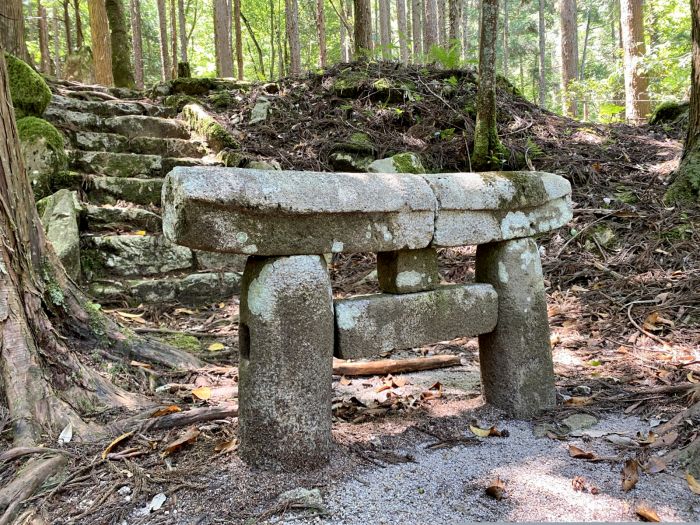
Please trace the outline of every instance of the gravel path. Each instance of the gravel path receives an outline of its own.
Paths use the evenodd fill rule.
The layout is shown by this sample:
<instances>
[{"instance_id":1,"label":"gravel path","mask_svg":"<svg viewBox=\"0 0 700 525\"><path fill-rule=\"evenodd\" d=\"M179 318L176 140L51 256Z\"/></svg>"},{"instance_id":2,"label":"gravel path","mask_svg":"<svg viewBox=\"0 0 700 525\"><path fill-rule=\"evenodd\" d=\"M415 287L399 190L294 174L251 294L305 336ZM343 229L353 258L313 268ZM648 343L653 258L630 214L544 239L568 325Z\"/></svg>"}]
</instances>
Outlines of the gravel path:
<instances>
[{"instance_id":1,"label":"gravel path","mask_svg":"<svg viewBox=\"0 0 700 525\"><path fill-rule=\"evenodd\" d=\"M369 468L358 472L350 479L342 480L322 489L327 517L302 518L303 514L287 514L268 523L381 524L448 524L479 521L640 521L634 510L642 502L655 510L663 521L700 521L700 497L691 493L680 473L642 474L636 488L626 494L621 490L621 462L590 462L571 458L567 452L570 443L603 456L634 457L632 453L622 453L600 437L563 442L535 436L531 423L504 422L510 434L507 438L486 438L480 444L438 449L426 449L431 442L426 439L411 448L394 451L412 454L416 462ZM610 417L592 428L596 431L611 431L634 436L637 431L647 429L649 425L633 417ZM498 477L506 484L506 497L498 502L485 494L485 488ZM587 488L597 487L597 494L575 490L571 481L578 476L584 477Z\"/></svg>"}]
</instances>

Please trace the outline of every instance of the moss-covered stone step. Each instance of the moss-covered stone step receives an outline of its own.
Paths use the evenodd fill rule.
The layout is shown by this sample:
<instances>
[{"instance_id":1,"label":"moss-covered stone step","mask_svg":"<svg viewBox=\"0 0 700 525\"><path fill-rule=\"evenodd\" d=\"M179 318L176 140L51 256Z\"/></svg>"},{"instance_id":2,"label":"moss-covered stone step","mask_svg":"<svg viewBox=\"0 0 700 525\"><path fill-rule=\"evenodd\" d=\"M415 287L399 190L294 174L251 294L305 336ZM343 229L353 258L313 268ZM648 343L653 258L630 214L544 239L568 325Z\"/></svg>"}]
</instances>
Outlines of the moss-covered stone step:
<instances>
[{"instance_id":1,"label":"moss-covered stone step","mask_svg":"<svg viewBox=\"0 0 700 525\"><path fill-rule=\"evenodd\" d=\"M131 139L117 133L104 133L89 131L79 131L70 134L72 145L77 149L88 151L105 151L117 153L133 153L157 155L172 157L179 157L200 158L207 154L206 148L200 141L182 139L150 137L138 137Z\"/></svg>"},{"instance_id":2,"label":"moss-covered stone step","mask_svg":"<svg viewBox=\"0 0 700 525\"><path fill-rule=\"evenodd\" d=\"M151 276L179 271L194 269L195 262L193 252L188 248L171 243L165 237L158 235L98 235L94 236L84 236L82 240L81 260L85 276L90 280L100 276L109 275L127 277Z\"/></svg>"},{"instance_id":3,"label":"moss-covered stone step","mask_svg":"<svg viewBox=\"0 0 700 525\"><path fill-rule=\"evenodd\" d=\"M104 119L92 113L87 113L60 109L52 106L48 106L42 117L56 126L56 127L71 131L101 131Z\"/></svg>"},{"instance_id":4,"label":"moss-covered stone step","mask_svg":"<svg viewBox=\"0 0 700 525\"><path fill-rule=\"evenodd\" d=\"M151 233L160 233L162 229L162 224L161 217L157 214L146 209L135 206L126 207L120 206L105 205L99 206L88 204L86 207L86 213L87 229L92 232L101 231L137 231L141 230Z\"/></svg>"},{"instance_id":5,"label":"moss-covered stone step","mask_svg":"<svg viewBox=\"0 0 700 525\"><path fill-rule=\"evenodd\" d=\"M126 302L133 305L142 303L159 304L171 302L176 302L189 305L197 305L214 303L227 300L240 291L241 274L235 272L217 273L195 273L180 277L172 277L149 279L107 280L93 281L89 287L91 295L96 298L98 302L105 304Z\"/></svg>"},{"instance_id":6,"label":"moss-covered stone step","mask_svg":"<svg viewBox=\"0 0 700 525\"><path fill-rule=\"evenodd\" d=\"M129 138L142 137L152 137L169 138L190 139L190 134L189 129L185 123L179 120L139 115L126 115L122 116L111 117L103 121L103 127L98 131L104 131L121 134Z\"/></svg>"},{"instance_id":7,"label":"moss-covered stone step","mask_svg":"<svg viewBox=\"0 0 700 525\"><path fill-rule=\"evenodd\" d=\"M177 166L189 167L206 166L222 166L221 162L215 159L207 158L171 157L162 157L158 155L147 155L132 153L115 153L104 151L91 151L73 150L70 154L69 167L74 170L88 173L104 175L114 177L147 178L163 177Z\"/></svg>"},{"instance_id":8,"label":"moss-covered stone step","mask_svg":"<svg viewBox=\"0 0 700 525\"><path fill-rule=\"evenodd\" d=\"M61 80L53 79L51 83L55 88L57 87L66 91L81 92L93 92L102 93L116 98L128 100L140 99L145 98L143 92L135 89L116 87L108 87L97 85L82 84L66 80Z\"/></svg>"},{"instance_id":9,"label":"moss-covered stone step","mask_svg":"<svg viewBox=\"0 0 700 525\"><path fill-rule=\"evenodd\" d=\"M152 179L132 178L126 178L95 175L86 175L84 179L85 183L85 191L90 202L94 204L114 204L121 200L141 205L152 205L160 206L163 178Z\"/></svg>"},{"instance_id":10,"label":"moss-covered stone step","mask_svg":"<svg viewBox=\"0 0 700 525\"><path fill-rule=\"evenodd\" d=\"M161 117L166 116L170 116L165 108L155 105L143 102L138 102L118 100L110 101L110 100L98 102L96 101L85 100L53 94L51 101L50 106L62 110L92 113L102 117L107 117L127 115L144 115Z\"/></svg>"}]
</instances>

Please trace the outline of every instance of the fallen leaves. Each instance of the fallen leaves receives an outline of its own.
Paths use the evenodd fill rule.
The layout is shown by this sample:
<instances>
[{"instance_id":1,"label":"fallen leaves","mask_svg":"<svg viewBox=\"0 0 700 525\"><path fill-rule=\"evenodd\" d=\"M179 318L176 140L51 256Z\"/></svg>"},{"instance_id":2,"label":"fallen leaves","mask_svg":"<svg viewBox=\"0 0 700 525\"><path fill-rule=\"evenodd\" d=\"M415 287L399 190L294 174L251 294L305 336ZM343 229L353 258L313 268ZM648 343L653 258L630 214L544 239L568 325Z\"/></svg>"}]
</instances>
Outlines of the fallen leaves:
<instances>
[{"instance_id":1,"label":"fallen leaves","mask_svg":"<svg viewBox=\"0 0 700 525\"><path fill-rule=\"evenodd\" d=\"M187 445L193 444L197 439L201 432L195 427L190 427L177 439L168 444L163 450L160 455L163 458L172 454Z\"/></svg>"},{"instance_id":2,"label":"fallen leaves","mask_svg":"<svg viewBox=\"0 0 700 525\"><path fill-rule=\"evenodd\" d=\"M211 343L208 347L208 350L213 352L215 351L219 351L224 350L225 346L223 343L217 342L213 342L215 343Z\"/></svg>"},{"instance_id":3,"label":"fallen leaves","mask_svg":"<svg viewBox=\"0 0 700 525\"><path fill-rule=\"evenodd\" d=\"M508 437L508 432L506 429L499 431L494 425L486 429L479 427L475 425L469 425L470 431L475 435L482 438L491 437Z\"/></svg>"},{"instance_id":4,"label":"fallen leaves","mask_svg":"<svg viewBox=\"0 0 700 525\"><path fill-rule=\"evenodd\" d=\"M686 472L685 477L685 478L690 489L693 493L698 494L700 495L700 483L688 472Z\"/></svg>"},{"instance_id":5,"label":"fallen leaves","mask_svg":"<svg viewBox=\"0 0 700 525\"><path fill-rule=\"evenodd\" d=\"M655 311L648 315L643 324L643 328L648 331L659 331L663 330L664 326L668 326L670 328L674 328L675 324L673 321L662 316L658 311Z\"/></svg>"},{"instance_id":6,"label":"fallen leaves","mask_svg":"<svg viewBox=\"0 0 700 525\"><path fill-rule=\"evenodd\" d=\"M207 386L202 386L191 391L193 396L201 400L208 400L211 398L212 394L211 388Z\"/></svg>"},{"instance_id":7,"label":"fallen leaves","mask_svg":"<svg viewBox=\"0 0 700 525\"><path fill-rule=\"evenodd\" d=\"M596 455L592 452L588 452L581 449L573 445L569 445L569 454L572 458L577 459L593 460L596 459Z\"/></svg>"},{"instance_id":8,"label":"fallen leaves","mask_svg":"<svg viewBox=\"0 0 700 525\"><path fill-rule=\"evenodd\" d=\"M648 461L643 467L645 471L651 474L656 474L661 472L665 470L667 466L664 460L658 457L651 457Z\"/></svg>"},{"instance_id":9,"label":"fallen leaves","mask_svg":"<svg viewBox=\"0 0 700 525\"><path fill-rule=\"evenodd\" d=\"M73 436L73 428L71 423L68 423L61 432L58 437L57 441L59 445L63 445L71 441Z\"/></svg>"},{"instance_id":10,"label":"fallen leaves","mask_svg":"<svg viewBox=\"0 0 700 525\"><path fill-rule=\"evenodd\" d=\"M427 391L421 393L420 397L422 401L441 398L443 395L443 385L439 382L434 383Z\"/></svg>"},{"instance_id":11,"label":"fallen leaves","mask_svg":"<svg viewBox=\"0 0 700 525\"><path fill-rule=\"evenodd\" d=\"M236 451L239 444L238 439L233 439L228 441L222 442L216 445L214 450L219 454L223 455L224 454Z\"/></svg>"},{"instance_id":12,"label":"fallen leaves","mask_svg":"<svg viewBox=\"0 0 700 525\"><path fill-rule=\"evenodd\" d=\"M159 417L181 411L181 408L176 405L171 405L166 407L161 408L152 413L150 417L153 418Z\"/></svg>"},{"instance_id":13,"label":"fallen leaves","mask_svg":"<svg viewBox=\"0 0 700 525\"><path fill-rule=\"evenodd\" d=\"M622 472L622 488L624 492L628 492L635 487L639 479L639 465L636 459L628 459L625 463Z\"/></svg>"},{"instance_id":14,"label":"fallen leaves","mask_svg":"<svg viewBox=\"0 0 700 525\"><path fill-rule=\"evenodd\" d=\"M490 484L485 490L486 494L490 497L499 501L504 497L506 488L504 482L498 478Z\"/></svg>"},{"instance_id":15,"label":"fallen leaves","mask_svg":"<svg viewBox=\"0 0 700 525\"><path fill-rule=\"evenodd\" d=\"M635 507L635 512L643 521L652 522L660 522L661 520L657 513L650 506L645 503L640 503Z\"/></svg>"},{"instance_id":16,"label":"fallen leaves","mask_svg":"<svg viewBox=\"0 0 700 525\"><path fill-rule=\"evenodd\" d=\"M103 451L101 456L103 460L107 458L107 457L117 445L121 444L127 440L133 435L135 431L130 431L119 436L112 441Z\"/></svg>"}]
</instances>

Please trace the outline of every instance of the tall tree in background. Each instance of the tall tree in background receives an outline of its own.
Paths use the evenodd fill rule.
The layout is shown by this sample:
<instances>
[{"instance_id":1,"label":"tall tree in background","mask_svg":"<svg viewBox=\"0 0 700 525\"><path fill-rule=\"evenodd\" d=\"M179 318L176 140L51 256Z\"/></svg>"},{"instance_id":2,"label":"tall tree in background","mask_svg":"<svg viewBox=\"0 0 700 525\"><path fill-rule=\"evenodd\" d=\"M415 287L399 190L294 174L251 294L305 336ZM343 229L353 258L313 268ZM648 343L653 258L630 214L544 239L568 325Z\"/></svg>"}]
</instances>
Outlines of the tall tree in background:
<instances>
[{"instance_id":1,"label":"tall tree in background","mask_svg":"<svg viewBox=\"0 0 700 525\"><path fill-rule=\"evenodd\" d=\"M127 87L131 88L135 87L135 82L131 58L131 49L130 40L127 29L125 13L124 12L123 0L105 0L105 5L110 28L111 37L112 67L115 87Z\"/></svg>"},{"instance_id":2,"label":"tall tree in background","mask_svg":"<svg viewBox=\"0 0 700 525\"><path fill-rule=\"evenodd\" d=\"M88 7L92 45L93 58L95 69L95 79L98 84L109 86L113 85L112 59L111 40L105 0L88 0Z\"/></svg>"},{"instance_id":3,"label":"tall tree in background","mask_svg":"<svg viewBox=\"0 0 700 525\"><path fill-rule=\"evenodd\" d=\"M538 97L539 106L543 107L545 106L546 94L546 73L545 69L546 51L545 15L545 0L538 0L538 25L539 47L539 62Z\"/></svg>"},{"instance_id":4,"label":"tall tree in background","mask_svg":"<svg viewBox=\"0 0 700 525\"><path fill-rule=\"evenodd\" d=\"M369 55L372 51L372 17L370 0L354 0L354 59L360 59Z\"/></svg>"},{"instance_id":5,"label":"tall tree in background","mask_svg":"<svg viewBox=\"0 0 700 525\"><path fill-rule=\"evenodd\" d=\"M648 80L641 67L641 61L645 53L643 0L620 0L621 14L621 23L624 57L625 97L625 109L626 117L629 122L637 124L645 122L650 112L650 104L648 92Z\"/></svg>"},{"instance_id":6,"label":"tall tree in background","mask_svg":"<svg viewBox=\"0 0 700 525\"><path fill-rule=\"evenodd\" d=\"M52 30L53 34L54 56L53 69L54 67L54 73L57 78L62 78L62 69L60 55L60 46L59 21L58 10L55 5L52 9Z\"/></svg>"},{"instance_id":7,"label":"tall tree in background","mask_svg":"<svg viewBox=\"0 0 700 525\"><path fill-rule=\"evenodd\" d=\"M171 77L175 79L178 75L178 69L177 65L178 59L178 38L177 23L176 0L170 0L169 4L170 35L170 39L172 62L172 68Z\"/></svg>"},{"instance_id":8,"label":"tall tree in background","mask_svg":"<svg viewBox=\"0 0 700 525\"><path fill-rule=\"evenodd\" d=\"M84 37L82 25L82 18L80 12L80 0L74 0L73 3L75 15L76 33L76 48L79 49L83 47L84 41Z\"/></svg>"},{"instance_id":9,"label":"tall tree in background","mask_svg":"<svg viewBox=\"0 0 700 525\"><path fill-rule=\"evenodd\" d=\"M28 63L30 60L25 41L25 30L24 17L22 7L22 0L2 0L0 3L0 44L7 52L16 56Z\"/></svg>"},{"instance_id":10,"label":"tall tree in background","mask_svg":"<svg viewBox=\"0 0 700 525\"><path fill-rule=\"evenodd\" d=\"M324 0L317 0L316 5L316 25L318 34L319 54L319 63L321 68L325 68L327 64L326 32L325 12L324 5Z\"/></svg>"},{"instance_id":11,"label":"tall tree in background","mask_svg":"<svg viewBox=\"0 0 700 525\"><path fill-rule=\"evenodd\" d=\"M141 26L140 0L130 0L130 7L132 34L132 40L134 56L134 78L136 87L140 89L144 88L144 72L142 31Z\"/></svg>"},{"instance_id":12,"label":"tall tree in background","mask_svg":"<svg viewBox=\"0 0 700 525\"><path fill-rule=\"evenodd\" d=\"M470 47L469 44L470 37L469 30L469 8L470 0L463 0L462 13L462 59L467 61Z\"/></svg>"},{"instance_id":13,"label":"tall tree in background","mask_svg":"<svg viewBox=\"0 0 700 525\"><path fill-rule=\"evenodd\" d=\"M424 0L424 20L423 51L426 56L434 45L439 45L438 38L438 0Z\"/></svg>"},{"instance_id":14,"label":"tall tree in background","mask_svg":"<svg viewBox=\"0 0 700 525\"><path fill-rule=\"evenodd\" d=\"M459 28L460 28L462 5L462 0L449 0L448 4L449 10L449 26L448 37L449 45L459 44L460 40Z\"/></svg>"},{"instance_id":15,"label":"tall tree in background","mask_svg":"<svg viewBox=\"0 0 700 525\"><path fill-rule=\"evenodd\" d=\"M446 25L447 17L447 9L446 4L447 0L437 0L437 12L438 34L438 42L441 47L446 47L447 39Z\"/></svg>"},{"instance_id":16,"label":"tall tree in background","mask_svg":"<svg viewBox=\"0 0 700 525\"><path fill-rule=\"evenodd\" d=\"M399 44L400 58L402 63L408 63L409 55L409 37L407 21L406 4L406 0L396 0L396 6Z\"/></svg>"},{"instance_id":17,"label":"tall tree in background","mask_svg":"<svg viewBox=\"0 0 700 525\"><path fill-rule=\"evenodd\" d=\"M286 35L289 47L289 54L290 74L293 76L301 76L301 48L299 30L299 13L297 0L285 0L285 5Z\"/></svg>"},{"instance_id":18,"label":"tall tree in background","mask_svg":"<svg viewBox=\"0 0 700 525\"><path fill-rule=\"evenodd\" d=\"M37 12L38 30L40 53L40 71L48 75L52 74L52 66L49 48L49 36L47 16L46 8L41 4L40 0L37 0Z\"/></svg>"},{"instance_id":19,"label":"tall tree in background","mask_svg":"<svg viewBox=\"0 0 700 525\"><path fill-rule=\"evenodd\" d=\"M214 39L217 77L233 77L233 61L231 43L231 36L230 32L231 26L230 20L231 16L231 10L227 0L213 0Z\"/></svg>"},{"instance_id":20,"label":"tall tree in background","mask_svg":"<svg viewBox=\"0 0 700 525\"><path fill-rule=\"evenodd\" d=\"M422 14L423 11L420 0L411 0L411 17L412 33L413 55L414 64L418 62L423 50L422 35L423 37Z\"/></svg>"},{"instance_id":21,"label":"tall tree in background","mask_svg":"<svg viewBox=\"0 0 700 525\"><path fill-rule=\"evenodd\" d=\"M241 21L242 17L241 8L241 0L233 0L233 23L235 39L235 47L238 79L242 80L244 76L244 68L243 43ZM261 60L261 71L263 67L262 60ZM271 11L271 18L273 18L273 14ZM260 72L264 74L264 70Z\"/></svg>"},{"instance_id":22,"label":"tall tree in background","mask_svg":"<svg viewBox=\"0 0 700 525\"><path fill-rule=\"evenodd\" d=\"M692 58L691 87L688 126L683 153L679 167L674 176L673 182L666 193L665 197L668 203L691 204L700 202L700 0L691 0L692 34ZM697 464L700 455L696 453L693 459Z\"/></svg>"},{"instance_id":23,"label":"tall tree in background","mask_svg":"<svg viewBox=\"0 0 700 525\"><path fill-rule=\"evenodd\" d=\"M184 3L184 0L178 0L177 4L178 20L178 27L180 54L180 61L184 64L188 63L188 41L186 27L186 15Z\"/></svg>"},{"instance_id":24,"label":"tall tree in background","mask_svg":"<svg viewBox=\"0 0 700 525\"><path fill-rule=\"evenodd\" d=\"M504 78L508 78L509 72L509 28L508 5L508 0L503 0L503 74Z\"/></svg>"},{"instance_id":25,"label":"tall tree in background","mask_svg":"<svg viewBox=\"0 0 700 525\"><path fill-rule=\"evenodd\" d=\"M477 113L474 137L474 149L472 157L472 169L478 170L487 169L501 169L506 152L498 137L497 131L496 108L496 50L497 46L499 9L498 0L482 0L481 23L479 53L479 82L477 94Z\"/></svg>"},{"instance_id":26,"label":"tall tree in background","mask_svg":"<svg viewBox=\"0 0 700 525\"><path fill-rule=\"evenodd\" d=\"M170 79L172 70L171 67L170 56L168 48L167 19L166 5L165 0L157 0L157 6L159 26L159 38L161 62L161 80L165 81ZM216 0L215 0L214 9L216 13Z\"/></svg>"},{"instance_id":27,"label":"tall tree in background","mask_svg":"<svg viewBox=\"0 0 700 525\"><path fill-rule=\"evenodd\" d=\"M379 4L379 15L380 37L381 50L383 59L388 60L391 58L391 23L390 4L390 0L378 0Z\"/></svg>"},{"instance_id":28,"label":"tall tree in background","mask_svg":"<svg viewBox=\"0 0 700 525\"><path fill-rule=\"evenodd\" d=\"M69 9L70 5L69 0L63 0L62 4L63 8L63 17L65 36L66 48L67 54L73 53L73 48L71 21Z\"/></svg>"},{"instance_id":29,"label":"tall tree in background","mask_svg":"<svg viewBox=\"0 0 700 525\"><path fill-rule=\"evenodd\" d=\"M578 77L578 45L577 12L576 0L560 0L560 36L561 74L562 113L573 118L577 115L577 101L570 91L570 86Z\"/></svg>"}]
</instances>

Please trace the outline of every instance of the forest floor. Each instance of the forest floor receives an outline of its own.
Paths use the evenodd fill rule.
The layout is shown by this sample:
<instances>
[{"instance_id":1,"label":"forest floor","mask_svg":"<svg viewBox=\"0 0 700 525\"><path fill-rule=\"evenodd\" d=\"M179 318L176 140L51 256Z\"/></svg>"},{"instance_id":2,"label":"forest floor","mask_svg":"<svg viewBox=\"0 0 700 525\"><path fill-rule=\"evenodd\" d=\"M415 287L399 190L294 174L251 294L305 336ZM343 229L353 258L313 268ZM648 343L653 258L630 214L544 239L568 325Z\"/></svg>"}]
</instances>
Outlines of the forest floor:
<instances>
[{"instance_id":1,"label":"forest floor","mask_svg":"<svg viewBox=\"0 0 700 525\"><path fill-rule=\"evenodd\" d=\"M633 521L658 515L663 521L700 521L700 488L678 463L677 452L698 438L698 416L678 417L700 391L700 215L697 210L666 207L661 199L682 150L678 129L580 123L548 113L517 97L507 98L508 121L500 124L505 143L515 152L538 151L525 161L533 168L565 175L574 184L574 221L541 241L559 402L557 408L529 422L512 420L483 404L480 397L477 342L458 340L390 354L394 356L453 354L461 357L463 366L393 377L334 378L334 437L337 444L330 466L312 473L268 473L249 468L236 456L236 418L228 418L185 430L143 430L125 437L101 457L110 441L91 443L70 442L62 446L75 455L68 476L43 489L35 499L50 523L190 524L241 523L451 523L464 521ZM154 404L179 410L236 402L238 298L229 302L196 309L173 305L112 310L116 318L131 328L172 338L169 330L187 334L191 349L214 366L199 371L160 373L139 362L110 372L120 386L153 392ZM305 119L275 111L263 132L238 126L246 136L247 152L276 160L285 168L328 169L322 138L331 143L337 119L326 96L278 102L308 113ZM378 291L372 255L336 255L330 268L336 296ZM415 143L430 169L464 170L466 148L457 141ZM444 282L464 282L473 278L473 249L441 249L440 268ZM376 109L352 125L386 146L397 136ZM455 111L444 97L423 97L424 112L447 116ZM279 495L297 487L312 490L300 499L280 500ZM269 129L284 129L294 117L300 126L273 139ZM433 136L446 126L423 122L422 136ZM310 148L299 156L300 142ZM395 143L384 150L399 150Z\"/></svg>"}]
</instances>

